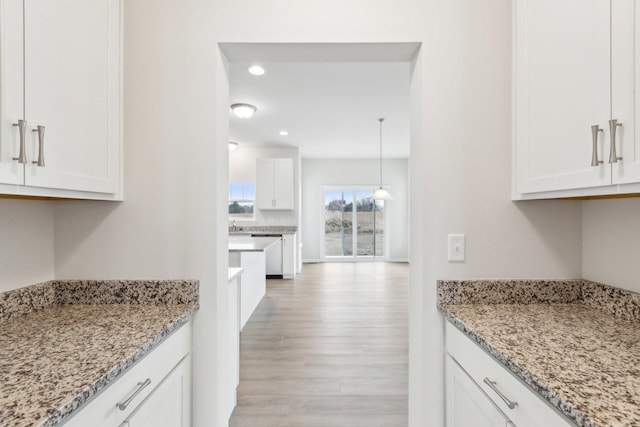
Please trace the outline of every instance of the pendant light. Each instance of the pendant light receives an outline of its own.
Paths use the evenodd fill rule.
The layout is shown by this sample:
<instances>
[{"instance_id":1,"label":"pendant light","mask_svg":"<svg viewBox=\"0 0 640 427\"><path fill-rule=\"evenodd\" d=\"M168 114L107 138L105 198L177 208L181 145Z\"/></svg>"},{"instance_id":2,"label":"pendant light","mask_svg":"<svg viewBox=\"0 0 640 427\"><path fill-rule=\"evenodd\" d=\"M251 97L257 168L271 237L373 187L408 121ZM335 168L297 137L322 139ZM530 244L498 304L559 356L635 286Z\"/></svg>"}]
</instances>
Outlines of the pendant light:
<instances>
[{"instance_id":1,"label":"pendant light","mask_svg":"<svg viewBox=\"0 0 640 427\"><path fill-rule=\"evenodd\" d=\"M393 200L394 198L382 185L382 128L382 124L385 118L380 118L378 119L380 130L380 188L376 189L370 199L375 200Z\"/></svg>"}]
</instances>

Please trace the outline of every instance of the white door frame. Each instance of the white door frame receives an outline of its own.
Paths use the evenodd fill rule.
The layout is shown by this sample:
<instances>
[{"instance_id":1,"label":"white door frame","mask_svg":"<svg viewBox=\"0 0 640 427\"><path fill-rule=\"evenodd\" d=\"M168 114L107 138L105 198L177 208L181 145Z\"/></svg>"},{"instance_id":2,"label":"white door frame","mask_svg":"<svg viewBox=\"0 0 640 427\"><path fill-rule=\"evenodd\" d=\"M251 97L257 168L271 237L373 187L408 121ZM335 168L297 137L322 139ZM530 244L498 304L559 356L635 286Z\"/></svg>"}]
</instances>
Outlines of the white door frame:
<instances>
[{"instance_id":1,"label":"white door frame","mask_svg":"<svg viewBox=\"0 0 640 427\"><path fill-rule=\"evenodd\" d=\"M443 320L436 307L436 292L432 285L426 289L430 276L425 268L427 256L424 235L418 235L416 239L409 235L410 254L409 281L409 427L422 427L426 425L437 425L444 421L444 357L442 357L444 345ZM411 69L410 90L410 133L409 180L410 188L409 195L410 229L417 233L421 233L426 230L424 216L427 203L424 199L422 186L410 183L426 183L427 176L422 159L428 158L423 127L423 101L427 95L423 82L425 56L419 48L410 62ZM227 77L217 79L217 93L221 95L217 101L220 106L229 105L228 86L221 86L221 82L228 82ZM216 119L218 123L223 122L228 130L228 109L220 108ZM217 336L218 354L224 359L226 335ZM228 228L227 218L220 216L215 224L222 231ZM226 273L228 266L228 259L218 260L218 268ZM228 142L228 134L221 138L219 134L217 142L227 150ZM221 294L218 286L218 300L226 301L226 293ZM217 390L225 390L225 384L217 384ZM226 182L216 182L217 185L228 186L228 177ZM422 40L413 40L410 42L422 44ZM224 57L219 43L220 56ZM203 401L195 398L196 404Z\"/></svg>"}]
</instances>

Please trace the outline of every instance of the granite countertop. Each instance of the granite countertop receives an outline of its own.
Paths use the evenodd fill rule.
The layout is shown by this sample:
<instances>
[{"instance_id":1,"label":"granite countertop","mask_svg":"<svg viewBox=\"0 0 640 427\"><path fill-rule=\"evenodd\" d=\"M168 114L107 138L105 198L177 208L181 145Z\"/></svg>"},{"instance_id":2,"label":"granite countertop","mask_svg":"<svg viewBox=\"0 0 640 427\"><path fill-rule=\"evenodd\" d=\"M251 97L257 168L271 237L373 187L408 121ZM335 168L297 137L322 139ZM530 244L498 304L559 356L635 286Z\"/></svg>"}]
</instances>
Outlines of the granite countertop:
<instances>
[{"instance_id":1,"label":"granite countertop","mask_svg":"<svg viewBox=\"0 0 640 427\"><path fill-rule=\"evenodd\" d=\"M234 228L233 226L229 226L229 235L239 235L256 233L271 234L292 234L297 232L297 226L256 226L238 225Z\"/></svg>"},{"instance_id":2,"label":"granite countertop","mask_svg":"<svg viewBox=\"0 0 640 427\"><path fill-rule=\"evenodd\" d=\"M439 281L439 308L449 321L466 334L545 399L580 426L640 426L640 325L638 317L639 299L637 294L586 281L469 281L465 282Z\"/></svg>"},{"instance_id":3,"label":"granite countertop","mask_svg":"<svg viewBox=\"0 0 640 427\"><path fill-rule=\"evenodd\" d=\"M49 282L0 295L0 419L3 425L16 427L39 426L54 426L65 420L92 397L115 380L129 367L153 349L174 331L189 320L198 307L198 281L74 281L70 282Z\"/></svg>"},{"instance_id":4,"label":"granite countertop","mask_svg":"<svg viewBox=\"0 0 640 427\"><path fill-rule=\"evenodd\" d=\"M253 252L264 251L281 240L279 237L263 237L233 236L229 240L229 252Z\"/></svg>"}]
</instances>

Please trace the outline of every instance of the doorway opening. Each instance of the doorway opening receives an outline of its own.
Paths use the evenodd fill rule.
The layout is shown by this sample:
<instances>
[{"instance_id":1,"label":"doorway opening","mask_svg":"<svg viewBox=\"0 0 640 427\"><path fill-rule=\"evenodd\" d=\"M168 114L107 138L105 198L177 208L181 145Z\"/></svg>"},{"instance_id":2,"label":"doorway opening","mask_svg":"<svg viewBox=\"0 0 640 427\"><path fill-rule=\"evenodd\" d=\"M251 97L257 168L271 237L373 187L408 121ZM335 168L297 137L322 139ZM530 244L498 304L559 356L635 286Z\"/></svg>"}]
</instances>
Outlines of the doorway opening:
<instances>
[{"instance_id":1,"label":"doorway opening","mask_svg":"<svg viewBox=\"0 0 640 427\"><path fill-rule=\"evenodd\" d=\"M409 209L409 134L413 137L417 131L409 127L409 92L416 89L410 84L413 64L420 43L360 44L341 43L333 44L318 44L222 43L221 47L229 66L230 97L228 104L247 102L257 107L256 122L263 120L265 133L235 132L234 117L230 117L230 140L236 143L235 157L249 150L255 152L254 160L263 157L282 158L289 157L293 159L295 172L294 209L282 215L274 210L253 212L254 225L282 224L283 218L296 224L300 244L298 259L308 263L340 260L409 261ZM306 140L297 133L296 125L313 125L322 132L323 139L312 141L309 147L316 149L328 146L332 139L329 131L344 132L343 125L357 122L345 118L339 107L347 105L348 109L357 110L352 103L335 102L334 109L338 111L338 120L328 119L328 113L320 117L310 114L305 103L288 102L298 115L288 117L288 122L283 124L267 117L267 113L278 110L285 104L270 102L262 103L250 91L239 91L233 86L235 69L244 72L253 61L267 66L265 76L276 76L275 68L268 68L274 64L278 67L287 65L300 66L304 71L284 80L280 87L272 87L271 94L282 93L297 81L306 79L309 87L315 87L321 93L306 97L312 104L328 98L328 93L323 93L314 76L305 71L342 64L367 63L369 73L375 64L403 63L407 74L407 100L405 110L406 121L400 125L406 132L406 155L385 157L385 161L402 159L405 163L397 163L397 169L405 172L406 186L399 188L394 186L395 201L371 204L364 201L364 191L367 198L378 185L377 161L378 134L375 122L383 115L390 127L394 122L386 111L377 111L366 118L366 128L374 122L372 136L368 138L374 153L369 157L362 156L365 151L350 141L340 141L332 153L340 153L341 158L318 154L308 155L296 144ZM293 321L285 316L281 323L287 327L297 329L306 327L322 334L354 332L354 337L341 339L338 358L350 358L344 352L346 347L377 343L397 349L408 344L408 329L404 323L398 327L403 330L388 334L383 324L370 338L360 334L358 321L364 320L362 313L371 313L372 306L396 295L387 287L388 281L382 280L380 287L372 287L364 272L379 280L383 277L377 269L407 267L391 263L328 263L310 266L312 275L315 269L331 269L334 265L353 270L355 277L363 279L358 282L343 274L340 269L327 272L328 284L340 277L341 290L349 290L352 285L364 285L372 293L372 303L363 305L361 314L352 308L330 308L324 315L312 304L312 297L302 300L305 315L316 316L307 323ZM265 364L265 353L281 345L288 346L294 341L301 343L303 354L297 355L298 360L313 360L320 355L307 352L319 348L313 340L305 341L308 337L293 337L271 341L269 335L263 335L272 325L255 325L251 331L243 331L244 336L255 335L257 345L266 345L259 358L250 362L259 365ZM343 206L332 215L340 214L340 229L339 246L334 259L327 259L327 232L325 224L327 217L325 188L342 191L335 199ZM401 370L408 367L408 350L396 360L399 374L404 380L392 387L405 394L394 406L402 409L408 400L408 375ZM379 307L380 313L389 313L395 321L405 316L406 323L414 325L421 315L414 305L402 301L398 306L406 312L393 313L383 306ZM266 370L257 367L243 370L241 363L241 378L254 381L244 389L263 384L273 389L273 379L261 378ZM252 165L246 163L230 166L230 173L247 174L234 179L238 182L256 182L255 176L249 176ZM398 245L391 242L392 234L405 235L405 256L394 256L390 249L397 250ZM283 382L283 387L298 382L306 383L309 372L302 368L296 372L298 377ZM330 306L337 301L329 286L319 301ZM317 330L325 318L336 315L331 331ZM350 327L339 326L349 311L356 323ZM342 375L346 372L322 366L328 376ZM376 182L376 185L362 186L348 185L349 188L337 188L340 184ZM352 99L364 98L377 90L367 90L352 95ZM273 309L284 308L292 302L285 298L285 304L267 302ZM388 378L378 378L380 387L375 386L379 392L389 385ZM359 180L349 173L373 172L373 177L364 175ZM392 97L379 96L378 105L385 106ZM304 174L314 168L325 173L313 176ZM367 224L370 231L358 233L358 225ZM375 358L377 350L357 349ZM283 358L277 359L272 372L280 368L279 362L290 363ZM278 313L263 313L264 320L273 319ZM353 401L355 410L367 393ZM291 286L284 281L278 281L275 288ZM399 200L404 200L407 205L398 213ZM296 408L296 397L293 398L286 406ZM408 278L401 277L407 291L409 287ZM349 421L360 419L361 415L353 413ZM370 327L379 317L366 321ZM329 339L329 352L336 343ZM350 216L351 226L342 221ZM306 252L302 249L314 248L315 253ZM406 313L408 304L412 307L413 313ZM273 417L280 419L286 415L277 413ZM390 340L399 338L401 342L392 344ZM309 286L304 284L299 285L307 291ZM341 77L345 75L333 72L334 76ZM320 335L320 340L331 336ZM309 122L314 116L316 124ZM306 280L304 271L300 279ZM267 406L271 404L269 399L265 399ZM235 99L239 94L245 99ZM278 410L270 406L269 411ZM420 295L414 295L417 302ZM390 425L404 423L390 422ZM337 398L330 401L340 402ZM364 80L368 74L362 74ZM352 380L343 380L345 384ZM282 390L276 390L283 396ZM246 406L243 411L250 411Z\"/></svg>"}]
</instances>

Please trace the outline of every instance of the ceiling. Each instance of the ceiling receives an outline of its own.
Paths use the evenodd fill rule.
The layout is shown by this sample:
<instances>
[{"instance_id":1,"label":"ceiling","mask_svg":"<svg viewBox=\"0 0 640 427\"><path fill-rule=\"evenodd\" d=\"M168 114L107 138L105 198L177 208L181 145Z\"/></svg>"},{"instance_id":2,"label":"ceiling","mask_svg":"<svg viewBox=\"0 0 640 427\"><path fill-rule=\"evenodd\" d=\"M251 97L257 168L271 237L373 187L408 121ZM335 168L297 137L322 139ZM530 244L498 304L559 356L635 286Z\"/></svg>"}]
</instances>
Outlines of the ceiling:
<instances>
[{"instance_id":1,"label":"ceiling","mask_svg":"<svg viewBox=\"0 0 640 427\"><path fill-rule=\"evenodd\" d=\"M240 144L255 145L278 145L299 147L301 158L375 158L379 156L379 129L378 118L383 117L383 158L407 158L409 154L409 92L410 64L405 58L383 58L385 62L332 60L325 62L302 62L290 58L291 49L281 48L280 61L260 61L266 72L261 76L253 76L247 70L252 63L247 60L251 53L242 51L240 55L232 56L229 66L230 82L230 103L248 103L257 106L256 114L250 119L239 119L230 112L230 140ZM289 136L279 136L281 129L288 131ZM312 55L307 53L303 60L309 60ZM265 52L265 48L254 51Z\"/></svg>"}]
</instances>

